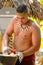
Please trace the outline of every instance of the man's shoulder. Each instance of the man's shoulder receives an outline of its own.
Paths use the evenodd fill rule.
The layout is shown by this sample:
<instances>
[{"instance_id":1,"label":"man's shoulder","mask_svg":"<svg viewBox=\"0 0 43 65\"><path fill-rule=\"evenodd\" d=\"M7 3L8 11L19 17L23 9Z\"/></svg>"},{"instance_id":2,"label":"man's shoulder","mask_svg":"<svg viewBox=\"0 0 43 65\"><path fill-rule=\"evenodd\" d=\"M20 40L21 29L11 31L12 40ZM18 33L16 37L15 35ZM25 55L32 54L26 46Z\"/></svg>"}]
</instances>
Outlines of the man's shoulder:
<instances>
[{"instance_id":1,"label":"man's shoulder","mask_svg":"<svg viewBox=\"0 0 43 65\"><path fill-rule=\"evenodd\" d=\"M32 19L28 18L28 20L30 23L30 24L33 28L38 27L36 28L40 28L39 23L38 25L37 21L33 21Z\"/></svg>"},{"instance_id":2,"label":"man's shoulder","mask_svg":"<svg viewBox=\"0 0 43 65\"><path fill-rule=\"evenodd\" d=\"M40 25L36 22L32 21L31 24L31 29L35 31L36 30L40 30Z\"/></svg>"},{"instance_id":3,"label":"man's shoulder","mask_svg":"<svg viewBox=\"0 0 43 65\"><path fill-rule=\"evenodd\" d=\"M10 21L15 23L17 16L18 15L14 15L15 16L11 19L12 20Z\"/></svg>"},{"instance_id":4,"label":"man's shoulder","mask_svg":"<svg viewBox=\"0 0 43 65\"><path fill-rule=\"evenodd\" d=\"M35 28L40 28L40 25L36 22L32 22L32 27Z\"/></svg>"}]
</instances>

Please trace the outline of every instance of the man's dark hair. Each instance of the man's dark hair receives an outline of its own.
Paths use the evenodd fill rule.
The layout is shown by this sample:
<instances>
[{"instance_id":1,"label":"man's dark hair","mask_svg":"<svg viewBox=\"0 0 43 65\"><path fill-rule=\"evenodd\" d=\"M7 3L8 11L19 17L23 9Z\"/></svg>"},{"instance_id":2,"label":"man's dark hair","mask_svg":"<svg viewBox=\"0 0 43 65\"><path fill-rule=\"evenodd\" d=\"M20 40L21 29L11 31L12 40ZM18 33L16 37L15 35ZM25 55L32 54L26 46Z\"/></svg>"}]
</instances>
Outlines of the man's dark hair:
<instances>
[{"instance_id":1,"label":"man's dark hair","mask_svg":"<svg viewBox=\"0 0 43 65\"><path fill-rule=\"evenodd\" d=\"M17 7L16 11L19 13L27 12L28 10L26 5L25 4L21 4Z\"/></svg>"}]
</instances>

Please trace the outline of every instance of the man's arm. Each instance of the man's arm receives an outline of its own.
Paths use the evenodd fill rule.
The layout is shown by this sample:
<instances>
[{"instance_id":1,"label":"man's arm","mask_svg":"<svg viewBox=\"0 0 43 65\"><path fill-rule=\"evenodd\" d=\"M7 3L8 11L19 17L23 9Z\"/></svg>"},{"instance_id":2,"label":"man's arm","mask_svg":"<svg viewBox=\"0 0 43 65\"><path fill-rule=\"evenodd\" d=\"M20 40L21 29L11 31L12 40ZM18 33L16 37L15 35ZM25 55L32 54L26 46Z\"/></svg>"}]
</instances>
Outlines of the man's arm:
<instances>
[{"instance_id":1,"label":"man's arm","mask_svg":"<svg viewBox=\"0 0 43 65\"><path fill-rule=\"evenodd\" d=\"M8 45L9 39L9 38L11 35L13 31L14 27L14 20L12 19L9 24L7 28L3 37L2 46L2 52L4 52L5 48L6 50Z\"/></svg>"},{"instance_id":2,"label":"man's arm","mask_svg":"<svg viewBox=\"0 0 43 65\"><path fill-rule=\"evenodd\" d=\"M31 47L27 50L23 52L24 57L25 56L28 56L33 54L37 51L38 51L40 47L41 37L40 28L36 26L32 26L32 47Z\"/></svg>"}]
</instances>

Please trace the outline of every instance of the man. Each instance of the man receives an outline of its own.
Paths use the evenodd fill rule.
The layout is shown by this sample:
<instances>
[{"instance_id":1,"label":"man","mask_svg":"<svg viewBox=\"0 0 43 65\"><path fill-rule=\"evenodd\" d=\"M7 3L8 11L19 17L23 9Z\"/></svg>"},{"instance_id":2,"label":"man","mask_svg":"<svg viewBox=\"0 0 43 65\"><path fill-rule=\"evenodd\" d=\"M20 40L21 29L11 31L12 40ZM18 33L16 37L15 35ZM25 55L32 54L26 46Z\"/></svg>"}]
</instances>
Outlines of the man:
<instances>
[{"instance_id":1,"label":"man","mask_svg":"<svg viewBox=\"0 0 43 65\"><path fill-rule=\"evenodd\" d=\"M34 23L36 22L34 22L29 18L27 14L28 14L28 10L26 5L24 4L22 4L18 6L16 10L17 10L17 12L16 17L11 20L9 25L8 26L8 27L5 32L3 42L3 53L5 51L4 46L8 48L7 46L9 45L8 42L9 38L14 31L14 37L13 46L15 49L17 51L14 51L18 53L20 62L18 61L17 61L16 65L27 65L25 64L30 65L35 65L35 53L38 49L39 51L40 46L40 42L41 38L40 33L40 29L38 25L36 24ZM14 47L14 46L15 46L16 47Z\"/></svg>"}]
</instances>

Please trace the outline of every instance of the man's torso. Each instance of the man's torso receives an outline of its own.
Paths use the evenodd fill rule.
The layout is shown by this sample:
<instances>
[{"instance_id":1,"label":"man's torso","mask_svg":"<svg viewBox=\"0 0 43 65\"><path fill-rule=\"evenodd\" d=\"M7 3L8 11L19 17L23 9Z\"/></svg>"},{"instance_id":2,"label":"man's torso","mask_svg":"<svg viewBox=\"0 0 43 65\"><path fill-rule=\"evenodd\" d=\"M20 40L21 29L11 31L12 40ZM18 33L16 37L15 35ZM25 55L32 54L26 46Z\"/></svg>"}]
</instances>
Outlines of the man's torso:
<instances>
[{"instance_id":1,"label":"man's torso","mask_svg":"<svg viewBox=\"0 0 43 65\"><path fill-rule=\"evenodd\" d=\"M12 45L16 47L16 50L21 51L23 51L29 49L32 45L32 34L31 27L32 23L28 21L29 22L25 25L22 25L19 21L18 19L17 19L14 25L14 45Z\"/></svg>"}]
</instances>

